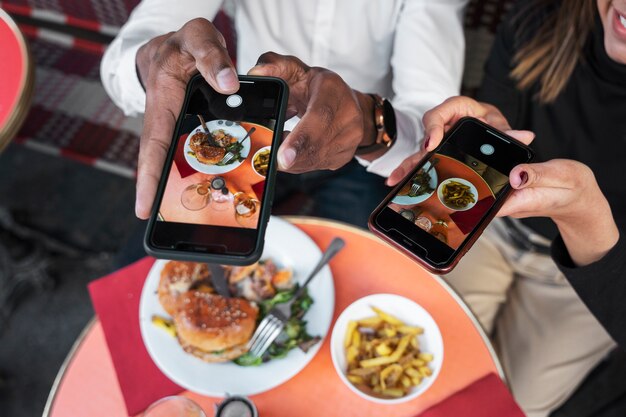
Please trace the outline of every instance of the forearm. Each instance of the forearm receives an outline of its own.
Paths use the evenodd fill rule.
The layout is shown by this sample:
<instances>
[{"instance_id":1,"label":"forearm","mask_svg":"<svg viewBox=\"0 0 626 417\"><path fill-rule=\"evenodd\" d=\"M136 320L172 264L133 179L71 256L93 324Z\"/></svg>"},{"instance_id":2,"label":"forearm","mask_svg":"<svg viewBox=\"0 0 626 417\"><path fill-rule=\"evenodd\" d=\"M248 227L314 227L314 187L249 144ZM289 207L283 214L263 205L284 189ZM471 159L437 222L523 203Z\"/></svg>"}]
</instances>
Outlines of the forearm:
<instances>
[{"instance_id":1,"label":"forearm","mask_svg":"<svg viewBox=\"0 0 626 417\"><path fill-rule=\"evenodd\" d=\"M608 202L604 198L597 205L582 212L578 216L573 216L563 219L554 219L572 261L578 267L585 266L600 260L614 247L619 238L620 234L611 212Z\"/></svg>"},{"instance_id":2,"label":"forearm","mask_svg":"<svg viewBox=\"0 0 626 417\"><path fill-rule=\"evenodd\" d=\"M451 96L458 95L463 67L464 41L462 26L462 11L466 2L462 0L421 1L407 2L396 26L393 51L390 64L393 76L392 87L394 94L390 99L395 111L396 119L397 138L394 145L372 155L362 155L357 158L370 172L387 177L408 156L418 151L423 139L423 127L421 120L425 112Z\"/></svg>"}]
</instances>

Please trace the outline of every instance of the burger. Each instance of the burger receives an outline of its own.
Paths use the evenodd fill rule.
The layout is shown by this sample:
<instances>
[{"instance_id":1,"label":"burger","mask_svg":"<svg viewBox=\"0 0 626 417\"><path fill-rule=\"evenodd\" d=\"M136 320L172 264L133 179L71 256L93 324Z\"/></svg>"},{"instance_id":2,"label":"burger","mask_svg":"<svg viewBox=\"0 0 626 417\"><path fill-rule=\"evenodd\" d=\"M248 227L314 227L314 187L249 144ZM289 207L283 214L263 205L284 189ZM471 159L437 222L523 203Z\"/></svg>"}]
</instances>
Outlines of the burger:
<instances>
[{"instance_id":1,"label":"burger","mask_svg":"<svg viewBox=\"0 0 626 417\"><path fill-rule=\"evenodd\" d=\"M173 316L179 342L185 351L207 362L223 362L232 360L247 352L247 344L255 330L258 313L258 308L245 299L239 298L227 298L202 291L188 291L177 298L176 312Z\"/></svg>"},{"instance_id":2,"label":"burger","mask_svg":"<svg viewBox=\"0 0 626 417\"><path fill-rule=\"evenodd\" d=\"M161 273L159 284L157 292L160 303L169 315L174 315L177 309L177 302L181 294L183 294L191 290L201 289L207 292L212 292L210 278L210 272L207 264L203 263L175 261L171 261L166 264Z\"/></svg>"}]
</instances>

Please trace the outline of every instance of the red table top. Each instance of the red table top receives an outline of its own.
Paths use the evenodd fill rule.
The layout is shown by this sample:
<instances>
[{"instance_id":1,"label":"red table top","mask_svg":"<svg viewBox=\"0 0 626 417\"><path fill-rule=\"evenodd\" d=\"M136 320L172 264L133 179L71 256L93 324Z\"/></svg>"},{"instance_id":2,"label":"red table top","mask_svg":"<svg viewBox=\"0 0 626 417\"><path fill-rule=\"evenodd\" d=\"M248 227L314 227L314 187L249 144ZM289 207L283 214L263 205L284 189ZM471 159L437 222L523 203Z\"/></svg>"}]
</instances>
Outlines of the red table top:
<instances>
[{"instance_id":1,"label":"red table top","mask_svg":"<svg viewBox=\"0 0 626 417\"><path fill-rule=\"evenodd\" d=\"M372 403L354 394L339 378L333 366L330 353L330 331L317 355L298 375L274 389L251 397L258 408L261 416L277 417L334 415L366 417L371 416L412 417L488 373L503 374L495 353L473 315L457 295L439 278L431 275L409 259L366 231L335 222L311 218L293 217L288 219L307 234L323 249L335 236L343 237L347 247L331 262L336 294L336 301L333 322L348 305L357 299L373 293L396 293L412 299L429 311L439 327L443 337L445 356L440 374L431 387L421 396L405 403L390 406ZM93 321L79 339L60 370L48 400L44 416L62 417L77 416L126 416L125 406L99 321ZM188 392L182 394L190 397L204 408L208 416L213 416L215 403L221 400Z\"/></svg>"},{"instance_id":2,"label":"red table top","mask_svg":"<svg viewBox=\"0 0 626 417\"><path fill-rule=\"evenodd\" d=\"M16 121L15 119L21 119L20 109L24 106L24 97L28 95L29 85L31 74L29 53L23 37L16 24L7 13L0 9L0 74L3 74L0 78L0 149L5 136L15 131L15 124L20 124L21 120Z\"/></svg>"}]
</instances>

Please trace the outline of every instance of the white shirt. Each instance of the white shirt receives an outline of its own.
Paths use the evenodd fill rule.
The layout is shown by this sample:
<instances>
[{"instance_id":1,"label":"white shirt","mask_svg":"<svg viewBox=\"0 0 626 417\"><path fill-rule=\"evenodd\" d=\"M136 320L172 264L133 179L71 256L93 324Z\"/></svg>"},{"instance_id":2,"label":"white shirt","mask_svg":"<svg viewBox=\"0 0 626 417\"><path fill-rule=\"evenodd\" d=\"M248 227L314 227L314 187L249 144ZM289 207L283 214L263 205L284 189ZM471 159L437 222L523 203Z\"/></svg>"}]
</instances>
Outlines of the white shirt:
<instances>
[{"instance_id":1,"label":"white shirt","mask_svg":"<svg viewBox=\"0 0 626 417\"><path fill-rule=\"evenodd\" d=\"M237 64L239 73L245 73L256 63L258 56L267 51L296 56L309 65L324 67L336 72L353 88L365 93L376 93L391 100L396 114L398 133L397 141L384 155L372 162L359 160L371 172L387 177L406 157L418 151L423 135L422 116L426 111L459 92L463 67L464 43L462 16L466 0L234 0L234 17L237 35ZM223 0L143 0L133 11L128 21L106 51L101 66L101 77L106 90L116 104L128 115L143 113L145 106L145 93L139 82L135 67L135 56L139 47L154 37L178 29L191 19L201 17L212 20L222 6Z\"/></svg>"}]
</instances>

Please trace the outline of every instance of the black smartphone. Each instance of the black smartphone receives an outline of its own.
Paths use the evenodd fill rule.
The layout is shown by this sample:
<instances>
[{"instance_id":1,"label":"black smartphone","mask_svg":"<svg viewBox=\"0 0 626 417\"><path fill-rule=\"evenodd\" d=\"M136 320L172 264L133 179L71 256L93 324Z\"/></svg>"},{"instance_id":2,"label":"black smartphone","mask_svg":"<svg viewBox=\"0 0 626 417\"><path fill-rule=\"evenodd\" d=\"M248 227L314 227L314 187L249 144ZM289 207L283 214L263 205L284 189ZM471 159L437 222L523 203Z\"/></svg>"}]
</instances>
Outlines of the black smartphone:
<instances>
[{"instance_id":1,"label":"black smartphone","mask_svg":"<svg viewBox=\"0 0 626 417\"><path fill-rule=\"evenodd\" d=\"M145 236L145 248L148 254L162 258L239 265L250 264L258 260L262 253L266 226L271 208L276 170L276 154L282 135L288 96L288 86L281 79L269 77L239 76L240 88L236 94L226 95L218 93L198 74L188 82L185 100L175 130L170 150L164 168Z\"/></svg>"},{"instance_id":2,"label":"black smartphone","mask_svg":"<svg viewBox=\"0 0 626 417\"><path fill-rule=\"evenodd\" d=\"M369 227L373 232L417 261L431 272L442 274L450 272L494 217L512 189L509 183L509 172L519 164L530 162L534 156L531 149L513 138L474 118L462 118L450 129L437 149L426 155L417 166L385 199L370 216Z\"/></svg>"}]
</instances>

